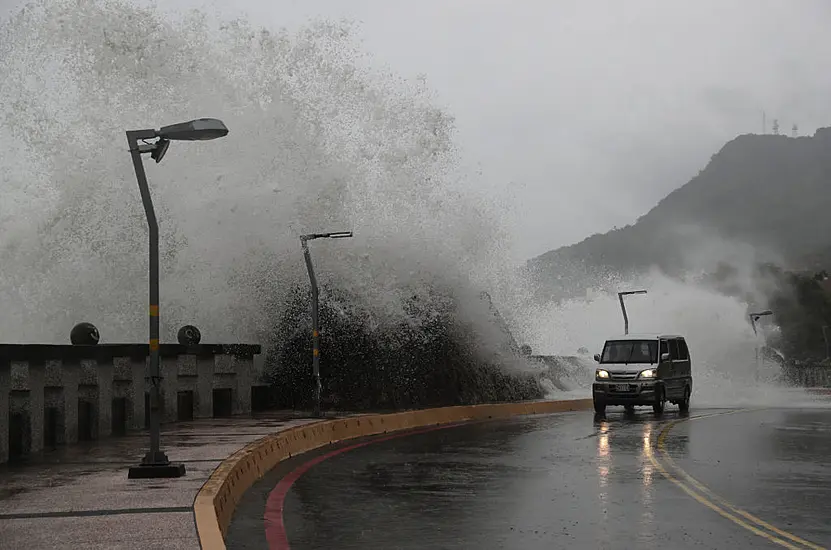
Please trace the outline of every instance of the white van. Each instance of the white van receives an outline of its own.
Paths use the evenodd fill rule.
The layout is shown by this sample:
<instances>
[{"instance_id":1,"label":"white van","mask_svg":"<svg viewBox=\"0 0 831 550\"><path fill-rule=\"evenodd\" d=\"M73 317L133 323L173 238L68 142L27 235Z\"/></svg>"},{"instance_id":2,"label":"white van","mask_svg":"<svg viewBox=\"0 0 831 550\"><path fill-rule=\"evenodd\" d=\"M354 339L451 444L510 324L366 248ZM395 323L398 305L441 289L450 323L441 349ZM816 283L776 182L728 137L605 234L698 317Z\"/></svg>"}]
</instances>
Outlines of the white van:
<instances>
[{"instance_id":1,"label":"white van","mask_svg":"<svg viewBox=\"0 0 831 550\"><path fill-rule=\"evenodd\" d=\"M677 335L627 335L606 340L602 353L593 357L598 364L593 385L593 401L596 414L603 414L608 405L623 405L629 412L636 406L651 406L656 414L663 413L666 401L679 406L680 411L688 411L692 389L691 360L685 338Z\"/></svg>"}]
</instances>

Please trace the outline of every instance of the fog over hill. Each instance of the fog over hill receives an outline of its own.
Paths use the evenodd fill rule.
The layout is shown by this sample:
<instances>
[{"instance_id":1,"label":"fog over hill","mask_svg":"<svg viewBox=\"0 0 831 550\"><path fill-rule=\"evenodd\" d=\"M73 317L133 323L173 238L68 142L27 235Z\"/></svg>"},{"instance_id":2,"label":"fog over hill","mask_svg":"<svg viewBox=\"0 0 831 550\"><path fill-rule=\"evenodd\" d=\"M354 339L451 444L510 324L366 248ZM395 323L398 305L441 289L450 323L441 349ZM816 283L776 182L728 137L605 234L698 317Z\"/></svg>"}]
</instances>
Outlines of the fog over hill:
<instances>
[{"instance_id":1,"label":"fog over hill","mask_svg":"<svg viewBox=\"0 0 831 550\"><path fill-rule=\"evenodd\" d=\"M527 265L536 280L541 297L554 299L583 295L588 287L601 286L611 277L624 278L656 268L671 276L712 273L725 265L738 267L770 262L791 269L819 269L831 258L831 185L831 128L821 128L812 136L794 138L781 135L742 135L727 143L693 179L667 196L631 225L602 234L596 234L578 243L548 252L530 260Z\"/></svg>"}]
</instances>

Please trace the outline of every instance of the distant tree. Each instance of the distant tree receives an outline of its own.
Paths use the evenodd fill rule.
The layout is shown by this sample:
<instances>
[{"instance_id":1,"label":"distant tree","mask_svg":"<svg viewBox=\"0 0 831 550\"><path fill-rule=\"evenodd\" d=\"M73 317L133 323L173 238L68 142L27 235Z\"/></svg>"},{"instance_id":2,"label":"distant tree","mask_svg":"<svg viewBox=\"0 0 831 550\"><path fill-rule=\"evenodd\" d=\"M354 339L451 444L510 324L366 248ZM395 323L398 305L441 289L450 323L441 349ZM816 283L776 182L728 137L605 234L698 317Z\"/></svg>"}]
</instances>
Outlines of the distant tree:
<instances>
[{"instance_id":1,"label":"distant tree","mask_svg":"<svg viewBox=\"0 0 831 550\"><path fill-rule=\"evenodd\" d=\"M777 119L774 119L772 127L773 133L774 135L778 135L779 133L779 124Z\"/></svg>"},{"instance_id":2,"label":"distant tree","mask_svg":"<svg viewBox=\"0 0 831 550\"><path fill-rule=\"evenodd\" d=\"M824 271L816 274L792 273L785 273L779 289L771 298L770 305L781 332L781 348L786 357L802 360L817 360L825 357L825 345L822 326L831 325L831 299L820 283L828 276Z\"/></svg>"}]
</instances>

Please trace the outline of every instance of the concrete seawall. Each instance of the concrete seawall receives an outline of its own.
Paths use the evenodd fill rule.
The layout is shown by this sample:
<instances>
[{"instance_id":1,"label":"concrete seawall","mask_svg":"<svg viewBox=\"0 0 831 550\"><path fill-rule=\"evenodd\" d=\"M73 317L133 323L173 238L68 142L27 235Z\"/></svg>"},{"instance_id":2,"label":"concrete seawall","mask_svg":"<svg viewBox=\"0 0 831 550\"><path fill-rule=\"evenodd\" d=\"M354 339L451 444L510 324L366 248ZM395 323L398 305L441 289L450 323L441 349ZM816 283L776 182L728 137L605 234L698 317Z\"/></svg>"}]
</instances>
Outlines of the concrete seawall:
<instances>
[{"instance_id":1,"label":"concrete seawall","mask_svg":"<svg viewBox=\"0 0 831 550\"><path fill-rule=\"evenodd\" d=\"M64 446L143 429L149 424L148 344L56 345L32 345L0 344L0 464ZM160 410L162 423L236 415L250 416L256 391L264 388L254 364L254 357L262 351L259 345L227 344L202 344L196 345L162 344L160 348L161 362L161 397Z\"/></svg>"},{"instance_id":2,"label":"concrete seawall","mask_svg":"<svg viewBox=\"0 0 831 550\"><path fill-rule=\"evenodd\" d=\"M287 429L262 438L244 447L226 459L217 467L195 497L194 512L199 539L203 550L222 550L226 548L224 538L237 504L247 489L282 460L327 445L351 439L429 426L537 414L544 414L592 409L592 399L490 404L418 410L387 414L363 415L332 420L325 420Z\"/></svg>"}]
</instances>

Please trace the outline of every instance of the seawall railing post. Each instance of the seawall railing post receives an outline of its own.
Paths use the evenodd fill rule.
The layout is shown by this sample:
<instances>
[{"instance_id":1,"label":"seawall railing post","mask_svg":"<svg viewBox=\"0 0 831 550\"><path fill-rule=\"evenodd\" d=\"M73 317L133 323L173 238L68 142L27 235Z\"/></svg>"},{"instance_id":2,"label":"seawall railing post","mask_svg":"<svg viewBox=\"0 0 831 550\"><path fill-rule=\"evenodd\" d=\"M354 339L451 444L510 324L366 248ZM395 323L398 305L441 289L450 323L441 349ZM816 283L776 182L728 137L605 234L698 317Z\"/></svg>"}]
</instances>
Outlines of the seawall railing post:
<instances>
[{"instance_id":1,"label":"seawall railing post","mask_svg":"<svg viewBox=\"0 0 831 550\"><path fill-rule=\"evenodd\" d=\"M213 396L215 361L215 356L212 354L199 354L196 359L197 363L197 394L196 399L197 403L197 410L195 414L196 418L211 418L213 415Z\"/></svg>"},{"instance_id":2,"label":"seawall railing post","mask_svg":"<svg viewBox=\"0 0 831 550\"><path fill-rule=\"evenodd\" d=\"M11 372L11 364L9 360L0 356L0 464L7 463L9 458L10 404Z\"/></svg>"},{"instance_id":3,"label":"seawall railing post","mask_svg":"<svg viewBox=\"0 0 831 550\"><path fill-rule=\"evenodd\" d=\"M232 368L235 374L235 383L236 387L233 413L237 415L251 415L251 386L253 370L253 357L241 356L232 355L230 359Z\"/></svg>"},{"instance_id":4,"label":"seawall railing post","mask_svg":"<svg viewBox=\"0 0 831 550\"><path fill-rule=\"evenodd\" d=\"M198 415L199 398L198 375L196 356L192 349L186 347L184 351L177 357L177 365L178 379L177 384L178 392L189 392L191 396L182 403L185 408L182 410L188 419L196 419Z\"/></svg>"},{"instance_id":5,"label":"seawall railing post","mask_svg":"<svg viewBox=\"0 0 831 550\"><path fill-rule=\"evenodd\" d=\"M28 380L29 398L30 432L31 441L30 452L33 454L41 452L44 446L44 421L45 399L45 361L40 358L28 360Z\"/></svg>"},{"instance_id":6,"label":"seawall railing post","mask_svg":"<svg viewBox=\"0 0 831 550\"><path fill-rule=\"evenodd\" d=\"M130 392L131 396L132 414L131 429L144 429L146 425L145 421L146 411L145 407L146 379L148 368L149 358L145 356L134 355L129 358L129 362L131 374L131 385Z\"/></svg>"},{"instance_id":7,"label":"seawall railing post","mask_svg":"<svg viewBox=\"0 0 831 550\"><path fill-rule=\"evenodd\" d=\"M78 443L78 427L79 417L78 402L79 398L80 362L75 359L68 359L61 362L61 377L63 402L64 443L68 445Z\"/></svg>"},{"instance_id":8,"label":"seawall railing post","mask_svg":"<svg viewBox=\"0 0 831 550\"><path fill-rule=\"evenodd\" d=\"M98 398L97 406L98 410L98 438L101 439L110 436L112 432L112 412L114 369L113 358L111 357L102 358L97 361L96 369L98 390L97 394Z\"/></svg>"},{"instance_id":9,"label":"seawall railing post","mask_svg":"<svg viewBox=\"0 0 831 550\"><path fill-rule=\"evenodd\" d=\"M163 415L162 422L168 423L175 422L178 418L178 373L179 369L178 362L178 355L172 356L162 356L160 361L161 363L161 373L162 379L161 388L163 407Z\"/></svg>"}]
</instances>

